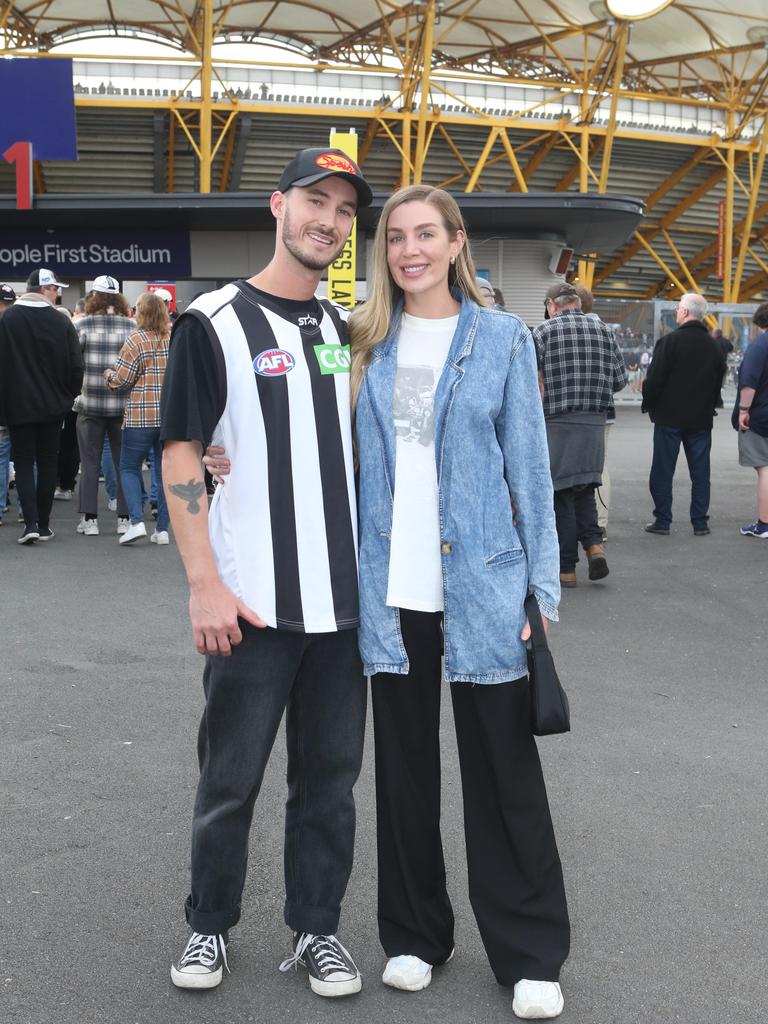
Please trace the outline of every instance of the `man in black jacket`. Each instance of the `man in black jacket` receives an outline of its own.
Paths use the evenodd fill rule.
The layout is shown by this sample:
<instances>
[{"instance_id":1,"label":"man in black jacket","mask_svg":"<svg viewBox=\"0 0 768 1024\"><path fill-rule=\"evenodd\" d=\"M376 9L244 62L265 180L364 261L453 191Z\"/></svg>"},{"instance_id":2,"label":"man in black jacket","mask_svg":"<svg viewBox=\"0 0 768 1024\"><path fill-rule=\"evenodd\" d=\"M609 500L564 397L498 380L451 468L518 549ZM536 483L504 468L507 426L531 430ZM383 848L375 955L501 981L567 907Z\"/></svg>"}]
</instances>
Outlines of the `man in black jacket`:
<instances>
[{"instance_id":1,"label":"man in black jacket","mask_svg":"<svg viewBox=\"0 0 768 1024\"><path fill-rule=\"evenodd\" d=\"M0 422L9 428L17 485L25 522L19 543L26 544L54 537L49 522L57 474L57 461L62 420L80 391L83 375L83 360L76 332L70 320L56 311L54 306L61 284L50 270L40 269L32 274L27 283L27 291L0 319ZM37 480L35 484L35 463L37 467Z\"/></svg>"},{"instance_id":2,"label":"man in black jacket","mask_svg":"<svg viewBox=\"0 0 768 1024\"><path fill-rule=\"evenodd\" d=\"M708 306L703 297L694 293L681 295L676 314L678 328L658 340L643 388L643 411L649 413L654 425L654 446L649 485L654 504L654 521L645 526L646 532L668 536L672 519L672 483L681 442L685 453L691 479L690 516L695 536L709 535L710 465L711 434L715 408L722 405L720 391L725 365L721 348L708 332L703 320Z\"/></svg>"}]
</instances>

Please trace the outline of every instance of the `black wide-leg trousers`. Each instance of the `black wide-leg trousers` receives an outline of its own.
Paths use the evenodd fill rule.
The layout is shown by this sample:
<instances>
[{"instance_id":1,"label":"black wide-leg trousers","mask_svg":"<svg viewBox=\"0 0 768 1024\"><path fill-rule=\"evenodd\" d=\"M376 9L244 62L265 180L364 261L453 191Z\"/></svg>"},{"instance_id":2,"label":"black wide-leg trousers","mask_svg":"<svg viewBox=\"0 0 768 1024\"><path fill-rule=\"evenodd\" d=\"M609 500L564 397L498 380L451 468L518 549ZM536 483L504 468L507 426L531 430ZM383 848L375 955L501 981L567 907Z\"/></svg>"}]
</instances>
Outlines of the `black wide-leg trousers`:
<instances>
[{"instance_id":1,"label":"black wide-leg trousers","mask_svg":"<svg viewBox=\"0 0 768 1024\"><path fill-rule=\"evenodd\" d=\"M530 731L528 684L526 678L499 684L451 683L451 689L462 782L470 899L491 967L500 985L513 985L522 978L556 981L569 950L570 932L563 880L536 743ZM442 615L401 610L400 619L411 671L406 675L378 674L372 678L377 796L378 914L380 938L387 957L409 954L433 964L444 963L454 946L454 917L447 891L440 827L440 770L439 729L441 686Z\"/></svg>"}]
</instances>

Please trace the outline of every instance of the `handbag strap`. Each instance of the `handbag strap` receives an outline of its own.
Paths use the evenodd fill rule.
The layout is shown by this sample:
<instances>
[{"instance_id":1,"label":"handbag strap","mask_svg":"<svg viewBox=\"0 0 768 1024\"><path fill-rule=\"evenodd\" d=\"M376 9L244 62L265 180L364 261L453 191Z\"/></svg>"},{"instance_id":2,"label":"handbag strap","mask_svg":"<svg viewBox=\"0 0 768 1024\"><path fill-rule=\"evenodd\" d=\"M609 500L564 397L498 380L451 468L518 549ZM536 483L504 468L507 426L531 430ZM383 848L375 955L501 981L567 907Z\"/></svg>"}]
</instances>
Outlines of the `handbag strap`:
<instances>
[{"instance_id":1,"label":"handbag strap","mask_svg":"<svg viewBox=\"0 0 768 1024\"><path fill-rule=\"evenodd\" d=\"M547 636L545 632L540 609L537 601L535 595L529 594L524 603L524 607L531 629L531 645L534 650L544 651L548 650Z\"/></svg>"}]
</instances>

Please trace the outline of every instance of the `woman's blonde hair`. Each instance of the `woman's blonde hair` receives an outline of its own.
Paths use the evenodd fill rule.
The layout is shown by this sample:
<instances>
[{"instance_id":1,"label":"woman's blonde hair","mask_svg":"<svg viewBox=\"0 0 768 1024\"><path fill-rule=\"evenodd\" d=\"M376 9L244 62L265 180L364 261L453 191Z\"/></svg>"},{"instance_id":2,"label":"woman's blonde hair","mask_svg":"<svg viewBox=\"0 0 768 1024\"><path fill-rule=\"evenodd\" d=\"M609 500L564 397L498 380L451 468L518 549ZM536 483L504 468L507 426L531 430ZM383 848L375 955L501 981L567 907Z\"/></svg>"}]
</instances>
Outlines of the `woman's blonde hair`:
<instances>
[{"instance_id":1,"label":"woman's blonde hair","mask_svg":"<svg viewBox=\"0 0 768 1024\"><path fill-rule=\"evenodd\" d=\"M137 298L135 318L137 325L140 329L149 332L154 332L161 336L169 334L168 317L165 302L157 295L151 292L144 292Z\"/></svg>"},{"instance_id":2,"label":"woman's blonde hair","mask_svg":"<svg viewBox=\"0 0 768 1024\"><path fill-rule=\"evenodd\" d=\"M421 201L434 205L439 212L450 239L455 239L458 232L463 232L465 243L449 268L448 285L453 293L457 290L480 306L484 304L475 281L476 273L464 222L456 200L445 190L426 185L403 187L391 195L382 209L373 244L373 261L367 300L352 313L348 321L352 348L351 373L351 387L352 407L355 408L361 385L373 348L387 335L396 304L404 294L393 280L387 264L387 228L390 216L395 209L409 202Z\"/></svg>"}]
</instances>

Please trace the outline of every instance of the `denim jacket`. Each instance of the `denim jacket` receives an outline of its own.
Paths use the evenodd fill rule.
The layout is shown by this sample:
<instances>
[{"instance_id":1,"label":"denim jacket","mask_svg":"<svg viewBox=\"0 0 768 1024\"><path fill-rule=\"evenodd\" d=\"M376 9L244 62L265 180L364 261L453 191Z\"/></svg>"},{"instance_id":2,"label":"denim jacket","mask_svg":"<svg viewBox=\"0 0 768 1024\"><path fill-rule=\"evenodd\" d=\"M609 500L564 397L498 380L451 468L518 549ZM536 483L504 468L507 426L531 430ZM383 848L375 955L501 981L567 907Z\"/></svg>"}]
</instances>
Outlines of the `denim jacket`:
<instances>
[{"instance_id":1,"label":"denim jacket","mask_svg":"<svg viewBox=\"0 0 768 1024\"><path fill-rule=\"evenodd\" d=\"M482 307L462 297L459 321L435 395L435 450L438 485L444 608L445 679L490 684L516 679L527 673L526 649L519 637L525 621L523 602L529 592L535 594L543 614L555 621L560 596L559 561L547 443L533 342L527 327L513 314ZM386 605L393 509L396 439L393 412L393 393L402 307L397 309L389 335L374 349L357 403L356 423L360 470L360 648L367 675L381 672L407 674L409 666L400 627L399 610Z\"/></svg>"}]
</instances>

